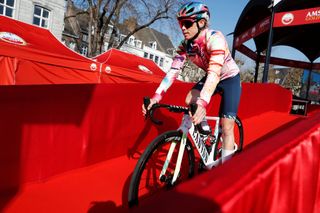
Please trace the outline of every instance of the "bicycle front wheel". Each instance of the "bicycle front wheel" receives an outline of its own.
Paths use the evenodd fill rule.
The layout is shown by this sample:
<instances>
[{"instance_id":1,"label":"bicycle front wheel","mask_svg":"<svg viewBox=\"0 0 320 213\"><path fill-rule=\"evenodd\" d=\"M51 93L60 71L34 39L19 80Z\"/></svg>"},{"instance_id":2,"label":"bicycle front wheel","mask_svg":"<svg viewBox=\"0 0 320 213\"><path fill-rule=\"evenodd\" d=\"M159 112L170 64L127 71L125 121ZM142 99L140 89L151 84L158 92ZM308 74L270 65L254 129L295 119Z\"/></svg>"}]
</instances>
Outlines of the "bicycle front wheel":
<instances>
[{"instance_id":1,"label":"bicycle front wheel","mask_svg":"<svg viewBox=\"0 0 320 213\"><path fill-rule=\"evenodd\" d=\"M179 149L182 136L182 132L178 131L170 131L162 134L153 140L145 150L139 159L134 170L131 180L129 188L128 200L129 206L137 205L139 200L147 198L153 195L154 193L171 185L170 183L173 175L176 164ZM194 173L194 169L195 159L193 149L191 142L187 139L180 171L177 181L180 181L192 177ZM170 147L172 143L177 143L174 150L165 175L160 178L160 174L167 156Z\"/></svg>"}]
</instances>

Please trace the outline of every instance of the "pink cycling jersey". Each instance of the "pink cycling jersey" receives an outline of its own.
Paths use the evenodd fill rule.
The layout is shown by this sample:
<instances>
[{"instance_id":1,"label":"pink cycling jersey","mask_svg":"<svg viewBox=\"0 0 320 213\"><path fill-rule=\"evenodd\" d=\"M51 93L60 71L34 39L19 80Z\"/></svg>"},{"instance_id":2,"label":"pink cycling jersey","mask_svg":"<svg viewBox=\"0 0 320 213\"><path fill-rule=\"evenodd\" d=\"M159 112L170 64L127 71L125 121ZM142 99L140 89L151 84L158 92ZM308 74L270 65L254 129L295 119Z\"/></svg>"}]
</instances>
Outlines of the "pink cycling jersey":
<instances>
[{"instance_id":1,"label":"pink cycling jersey","mask_svg":"<svg viewBox=\"0 0 320 213\"><path fill-rule=\"evenodd\" d=\"M239 69L237 65L231 56L226 39L221 32L207 29L204 29L200 34L191 44L187 44L187 41L182 41L177 50L178 55L175 56L170 70L162 81L157 89L155 95L152 97L159 102L164 94L178 76L179 73L182 68L187 57L195 64L202 69L207 72L207 78L203 88L200 93L200 99L205 107L209 103L212 95L215 89L214 83L217 76L220 81L234 76L239 73Z\"/></svg>"}]
</instances>

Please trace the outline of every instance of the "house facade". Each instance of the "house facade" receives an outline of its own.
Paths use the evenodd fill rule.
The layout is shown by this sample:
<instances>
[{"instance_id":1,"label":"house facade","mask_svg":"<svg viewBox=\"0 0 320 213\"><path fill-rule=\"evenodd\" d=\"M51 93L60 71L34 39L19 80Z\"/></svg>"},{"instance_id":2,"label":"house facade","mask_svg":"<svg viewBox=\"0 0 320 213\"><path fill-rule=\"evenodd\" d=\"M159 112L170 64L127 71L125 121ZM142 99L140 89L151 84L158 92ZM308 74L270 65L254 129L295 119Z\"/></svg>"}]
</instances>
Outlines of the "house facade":
<instances>
[{"instance_id":1,"label":"house facade","mask_svg":"<svg viewBox=\"0 0 320 213\"><path fill-rule=\"evenodd\" d=\"M0 14L26 23L38 26L44 28L48 29L57 37L60 41L62 37L62 33L64 26L65 1L65 0L0 0Z\"/></svg>"},{"instance_id":2,"label":"house facade","mask_svg":"<svg viewBox=\"0 0 320 213\"><path fill-rule=\"evenodd\" d=\"M175 49L170 39L167 35L160 32L154 29L150 28L144 28L136 33L130 37L127 41L120 49L127 52L149 59L153 61L165 72L169 71L173 60L173 56ZM119 40L123 39L126 35L122 33L126 30L121 30L122 26L120 29L120 36Z\"/></svg>"},{"instance_id":3,"label":"house facade","mask_svg":"<svg viewBox=\"0 0 320 213\"><path fill-rule=\"evenodd\" d=\"M171 67L174 50L173 44L168 36L152 28L147 27L140 30L133 35L121 46L120 50L142 57L152 60L166 73ZM65 27L63 32L62 41L70 48L82 54L87 56L88 50L88 18L85 13L80 15L76 19L72 17L65 20ZM116 34L113 47L116 47L130 32L134 30L137 25L136 20L126 20L121 24L116 25L111 22L108 27L105 37L105 41L103 51L107 51L108 49L110 38L113 30L115 30ZM71 14L75 14L81 11L73 5L69 3L67 11Z\"/></svg>"}]
</instances>

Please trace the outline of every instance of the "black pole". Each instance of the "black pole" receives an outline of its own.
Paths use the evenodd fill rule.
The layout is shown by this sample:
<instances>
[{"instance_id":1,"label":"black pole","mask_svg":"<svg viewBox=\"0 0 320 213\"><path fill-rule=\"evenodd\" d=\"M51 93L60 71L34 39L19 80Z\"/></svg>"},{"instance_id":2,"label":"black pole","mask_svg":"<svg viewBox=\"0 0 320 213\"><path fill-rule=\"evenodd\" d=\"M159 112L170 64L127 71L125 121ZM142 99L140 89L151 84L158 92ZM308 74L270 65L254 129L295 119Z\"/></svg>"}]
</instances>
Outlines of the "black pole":
<instances>
[{"instance_id":1,"label":"black pole","mask_svg":"<svg viewBox=\"0 0 320 213\"><path fill-rule=\"evenodd\" d=\"M232 50L232 54L231 55L234 60L235 58L236 49L235 46L235 38L233 35L233 39Z\"/></svg>"},{"instance_id":2,"label":"black pole","mask_svg":"<svg viewBox=\"0 0 320 213\"><path fill-rule=\"evenodd\" d=\"M263 83L267 83L268 78L268 74L270 61L270 57L272 48L273 36L273 31L274 13L275 13L274 8L274 1L272 0L271 3L271 15L270 26L269 30L268 43L266 55L266 59L264 68L262 81Z\"/></svg>"},{"instance_id":3,"label":"black pole","mask_svg":"<svg viewBox=\"0 0 320 213\"><path fill-rule=\"evenodd\" d=\"M313 66L313 61L311 64L311 67L309 71L308 80L307 87L306 96L306 100L310 99L309 98L309 91L311 82L311 78Z\"/></svg>"},{"instance_id":4,"label":"black pole","mask_svg":"<svg viewBox=\"0 0 320 213\"><path fill-rule=\"evenodd\" d=\"M257 53L256 63L255 72L254 78L254 82L257 83L258 79L259 65L260 63L261 53L259 50Z\"/></svg>"}]
</instances>

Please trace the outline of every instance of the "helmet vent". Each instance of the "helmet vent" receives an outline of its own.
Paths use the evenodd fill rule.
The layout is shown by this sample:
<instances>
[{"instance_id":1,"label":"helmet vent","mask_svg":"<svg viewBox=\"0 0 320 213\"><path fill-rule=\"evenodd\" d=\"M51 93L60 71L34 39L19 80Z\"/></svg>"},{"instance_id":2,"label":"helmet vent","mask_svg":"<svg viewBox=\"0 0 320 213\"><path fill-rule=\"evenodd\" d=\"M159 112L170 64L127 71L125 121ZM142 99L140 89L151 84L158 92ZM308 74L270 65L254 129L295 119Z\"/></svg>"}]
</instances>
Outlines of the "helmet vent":
<instances>
[{"instance_id":1,"label":"helmet vent","mask_svg":"<svg viewBox=\"0 0 320 213\"><path fill-rule=\"evenodd\" d=\"M193 12L195 8L194 7L190 9L187 11L187 15L188 14Z\"/></svg>"}]
</instances>

